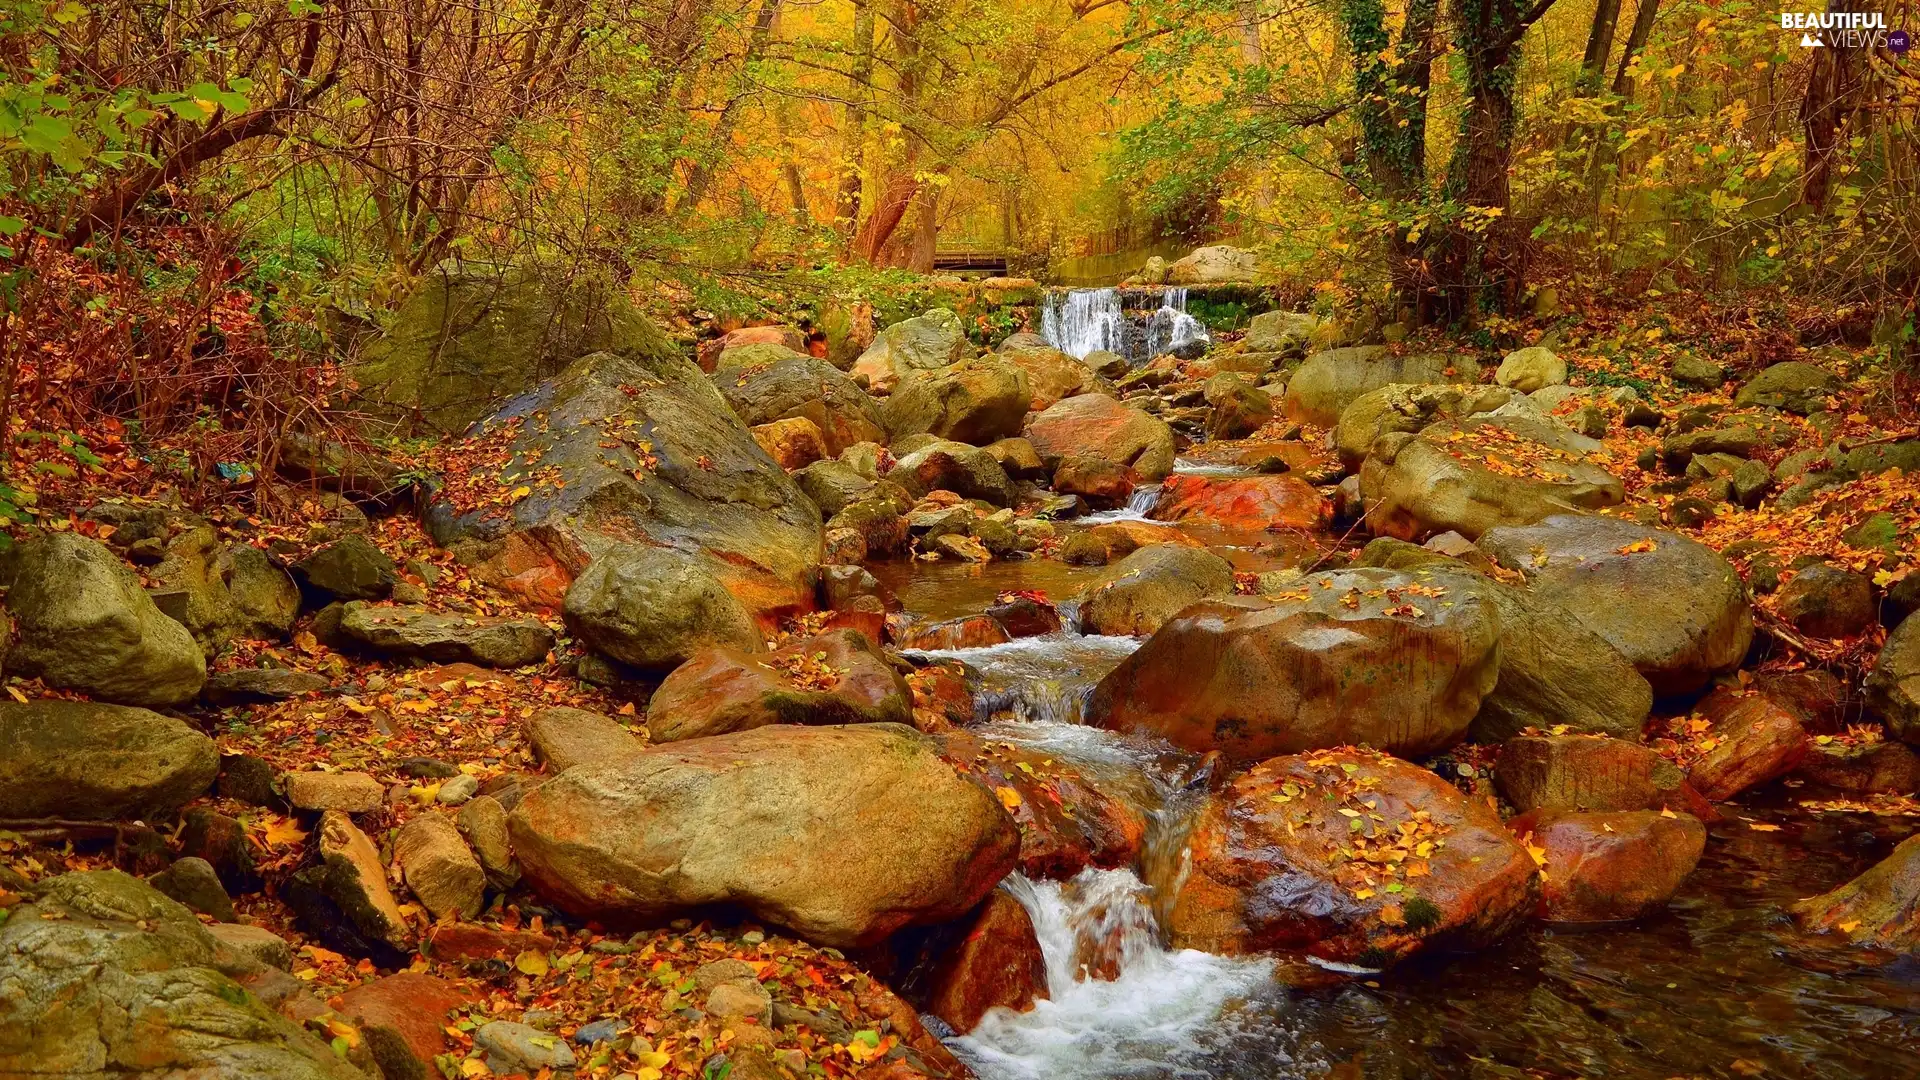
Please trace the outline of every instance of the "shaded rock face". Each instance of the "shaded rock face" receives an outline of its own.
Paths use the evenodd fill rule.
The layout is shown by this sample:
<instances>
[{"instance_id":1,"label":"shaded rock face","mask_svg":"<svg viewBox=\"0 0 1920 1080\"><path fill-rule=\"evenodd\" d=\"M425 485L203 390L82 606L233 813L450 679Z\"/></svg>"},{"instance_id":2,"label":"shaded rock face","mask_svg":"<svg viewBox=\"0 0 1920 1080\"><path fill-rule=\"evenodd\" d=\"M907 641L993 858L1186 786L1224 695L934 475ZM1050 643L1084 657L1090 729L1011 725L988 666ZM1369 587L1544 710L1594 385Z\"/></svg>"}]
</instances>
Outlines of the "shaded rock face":
<instances>
[{"instance_id":1,"label":"shaded rock face","mask_svg":"<svg viewBox=\"0 0 1920 1080\"><path fill-rule=\"evenodd\" d=\"M1048 997L1046 961L1025 908L1006 892L996 889L966 926L964 934L934 961L926 1010L960 1034L971 1031L990 1008L1003 1007L1019 1012L1031 1011L1035 1000Z\"/></svg>"},{"instance_id":2,"label":"shaded rock face","mask_svg":"<svg viewBox=\"0 0 1920 1080\"><path fill-rule=\"evenodd\" d=\"M551 606L589 563L622 543L651 544L698 561L753 613L804 610L821 544L820 512L758 444L708 380L691 364L675 356L642 362L606 352L581 358L559 376L515 399L468 433L469 445L489 462L469 481L460 477L439 491L425 512L435 542L459 549L486 581ZM505 507L480 500L504 495L502 474L530 491Z\"/></svg>"},{"instance_id":3,"label":"shaded rock face","mask_svg":"<svg viewBox=\"0 0 1920 1080\"><path fill-rule=\"evenodd\" d=\"M1499 610L1483 598L1428 573L1365 569L1306 574L1293 588L1268 596L1202 601L1168 622L1096 686L1088 708L1089 722L1118 731L1153 733L1195 752L1219 751L1235 761L1255 761L1278 754L1345 745L1367 745L1410 756L1434 752L1460 740L1498 677Z\"/></svg>"},{"instance_id":4,"label":"shaded rock face","mask_svg":"<svg viewBox=\"0 0 1920 1080\"><path fill-rule=\"evenodd\" d=\"M377 600L389 595L398 579L397 568L392 559L362 534L355 533L318 549L293 566L294 574L307 589L326 600Z\"/></svg>"},{"instance_id":5,"label":"shaded rock face","mask_svg":"<svg viewBox=\"0 0 1920 1080\"><path fill-rule=\"evenodd\" d=\"M295 874L284 886L282 894L307 929L337 950L392 966L413 949L413 933L388 885L386 868L375 845L343 811L329 810L322 813L315 835L319 861Z\"/></svg>"},{"instance_id":6,"label":"shaded rock face","mask_svg":"<svg viewBox=\"0 0 1920 1080\"><path fill-rule=\"evenodd\" d=\"M1421 950L1471 948L1494 941L1524 918L1534 899L1535 863L1485 802L1467 797L1429 771L1381 754L1341 750L1270 759L1235 777L1198 818L1190 838L1191 872L1176 896L1167 924L1172 945L1220 953L1280 952L1380 968Z\"/></svg>"},{"instance_id":7,"label":"shaded rock face","mask_svg":"<svg viewBox=\"0 0 1920 1080\"><path fill-rule=\"evenodd\" d=\"M1261 476L1230 478L1183 475L1168 478L1148 515L1157 520L1206 524L1241 530L1313 529L1324 526L1330 517L1330 508L1324 498L1308 483L1294 476Z\"/></svg>"},{"instance_id":8,"label":"shaded rock face","mask_svg":"<svg viewBox=\"0 0 1920 1080\"><path fill-rule=\"evenodd\" d=\"M1888 637L1865 684L1868 705L1885 721L1889 733L1904 741L1920 746L1920 615L1908 615Z\"/></svg>"},{"instance_id":9,"label":"shaded rock face","mask_svg":"<svg viewBox=\"0 0 1920 1080\"><path fill-rule=\"evenodd\" d=\"M513 841L527 879L535 889L569 911L610 919L660 918L708 904L731 903L820 943L839 946L874 943L905 926L953 920L973 908L1016 863L1018 833L995 796L956 774L926 737L901 725L873 724L844 727L773 726L646 750L622 762L573 769L526 796L509 820Z\"/></svg>"},{"instance_id":10,"label":"shaded rock face","mask_svg":"<svg viewBox=\"0 0 1920 1080\"><path fill-rule=\"evenodd\" d=\"M418 607L374 607L358 601L346 605L341 614L340 630L343 635L381 654L447 663L469 663L496 668L514 668L538 662L546 656L556 640L552 631L535 619L445 614Z\"/></svg>"},{"instance_id":11,"label":"shaded rock face","mask_svg":"<svg viewBox=\"0 0 1920 1080\"><path fill-rule=\"evenodd\" d=\"M452 1010L473 1000L474 995L445 980L418 972L399 972L362 985L341 995L340 1012L362 1030L372 1056L386 1080L425 1080L439 1074L434 1059L451 1049L445 1030Z\"/></svg>"},{"instance_id":12,"label":"shaded rock face","mask_svg":"<svg viewBox=\"0 0 1920 1080\"><path fill-rule=\"evenodd\" d=\"M1243 438L1256 432L1274 416L1275 411L1271 397L1267 392L1231 375L1215 375L1205 386L1205 401L1213 410L1208 421L1208 438L1216 440Z\"/></svg>"},{"instance_id":13,"label":"shaded rock face","mask_svg":"<svg viewBox=\"0 0 1920 1080\"><path fill-rule=\"evenodd\" d=\"M1082 394L1062 401L1028 418L1024 433L1049 470L1057 469L1062 459L1071 456L1097 456L1131 469L1137 482L1154 482L1171 474L1176 453L1172 432L1166 423L1103 394Z\"/></svg>"},{"instance_id":14,"label":"shaded rock face","mask_svg":"<svg viewBox=\"0 0 1920 1080\"><path fill-rule=\"evenodd\" d=\"M1796 769L1796 775L1841 792L1859 795L1882 794L1910 794L1920 789L1920 755L1901 742L1880 742L1854 746L1837 743L1822 745L1816 743Z\"/></svg>"},{"instance_id":15,"label":"shaded rock face","mask_svg":"<svg viewBox=\"0 0 1920 1080\"><path fill-rule=\"evenodd\" d=\"M1696 865L1705 847L1706 827L1691 815L1665 815L1649 810L1585 813L1560 810L1538 810L1513 819L1508 825L1522 843L1544 850L1537 916L1549 922L1592 923L1629 920L1653 914L1663 909Z\"/></svg>"},{"instance_id":16,"label":"shaded rock face","mask_svg":"<svg viewBox=\"0 0 1920 1080\"><path fill-rule=\"evenodd\" d=\"M1365 393L1393 384L1477 383L1480 375L1479 365L1469 357L1425 354L1390 356L1382 346L1360 346L1328 350L1309 357L1289 378L1284 405L1285 415L1290 419L1330 429L1337 424L1343 411Z\"/></svg>"},{"instance_id":17,"label":"shaded rock face","mask_svg":"<svg viewBox=\"0 0 1920 1080\"><path fill-rule=\"evenodd\" d=\"M882 418L888 433L895 440L921 433L981 447L995 440L1020 434L1022 421L1031 406L1032 392L1027 373L1017 365L1000 357L989 356L964 360L948 368L902 380L882 408Z\"/></svg>"},{"instance_id":18,"label":"shaded rock face","mask_svg":"<svg viewBox=\"0 0 1920 1080\"><path fill-rule=\"evenodd\" d=\"M336 1057L329 1047L272 1010L216 968L222 950L188 909L120 871L92 871L55 877L35 902L16 908L0 929L0 985L6 988L7 1007L0 1011L0 1074L11 1076L112 1077L169 1075L299 1080L364 1080L361 1073Z\"/></svg>"},{"instance_id":19,"label":"shaded rock face","mask_svg":"<svg viewBox=\"0 0 1920 1080\"><path fill-rule=\"evenodd\" d=\"M1701 800L1688 786L1680 767L1648 748L1618 739L1591 735L1519 735L1505 742L1493 775L1502 795L1523 813L1539 809L1606 812L1660 809L1691 811L1701 806Z\"/></svg>"},{"instance_id":20,"label":"shaded rock face","mask_svg":"<svg viewBox=\"0 0 1920 1080\"><path fill-rule=\"evenodd\" d=\"M1112 869L1131 865L1139 854L1145 838L1146 821L1141 812L1124 799L1103 789L1096 780L1051 756L1010 743L987 740L972 732L954 731L936 736L944 757L960 772L1001 793L1011 791L1016 798L1001 797L1020 832L1019 870L1030 878L1067 880L1088 867Z\"/></svg>"},{"instance_id":21,"label":"shaded rock face","mask_svg":"<svg viewBox=\"0 0 1920 1080\"><path fill-rule=\"evenodd\" d=\"M1777 603L1780 614L1798 630L1812 636L1833 638L1857 634L1876 622L1878 608L1870 580L1864 575L1826 564L1813 564L1797 572L1778 590Z\"/></svg>"},{"instance_id":22,"label":"shaded rock face","mask_svg":"<svg viewBox=\"0 0 1920 1080\"><path fill-rule=\"evenodd\" d=\"M663 743L752 729L772 724L807 724L912 723L912 698L906 682L868 638L857 630L839 630L811 637L771 653L756 655L725 648L700 651L669 675L650 700L647 711L648 727L654 742Z\"/></svg>"},{"instance_id":23,"label":"shaded rock face","mask_svg":"<svg viewBox=\"0 0 1920 1080\"><path fill-rule=\"evenodd\" d=\"M1430 425L1417 436L1391 434L1375 442L1360 470L1361 494L1369 527L1379 534L1415 541L1448 530L1474 540L1495 527L1531 524L1555 515L1616 505L1625 499L1622 481L1584 456L1598 445L1548 420L1517 416L1474 416Z\"/></svg>"},{"instance_id":24,"label":"shaded rock face","mask_svg":"<svg viewBox=\"0 0 1920 1080\"><path fill-rule=\"evenodd\" d=\"M360 387L359 403L375 414L439 434L457 433L501 403L585 355L605 351L648 361L679 359L676 347L609 285L556 267L507 268L448 265L428 273L397 313L387 334L366 348L351 374Z\"/></svg>"},{"instance_id":25,"label":"shaded rock face","mask_svg":"<svg viewBox=\"0 0 1920 1080\"><path fill-rule=\"evenodd\" d=\"M1791 911L1802 928L1817 932L1839 933L1856 944L1905 953L1920 951L1920 834L1902 841L1889 856L1849 882L1829 892L1793 904Z\"/></svg>"},{"instance_id":26,"label":"shaded rock face","mask_svg":"<svg viewBox=\"0 0 1920 1080\"><path fill-rule=\"evenodd\" d=\"M142 709L87 702L45 700L23 703L0 701L0 818L60 817L93 820L166 817L208 789L219 772L219 757L214 742L179 720Z\"/></svg>"},{"instance_id":27,"label":"shaded rock face","mask_svg":"<svg viewBox=\"0 0 1920 1080\"><path fill-rule=\"evenodd\" d=\"M298 588L287 572L274 565L260 549L247 545L236 545L229 552L228 592L234 606L236 634L249 638L275 640L287 637L299 612L300 596Z\"/></svg>"},{"instance_id":28,"label":"shaded rock face","mask_svg":"<svg viewBox=\"0 0 1920 1080\"><path fill-rule=\"evenodd\" d=\"M869 396L829 362L775 345L757 345L727 350L711 379L736 415L749 427L799 419L811 421L822 434L827 456L837 456L848 447L861 442L884 441L878 408Z\"/></svg>"},{"instance_id":29,"label":"shaded rock face","mask_svg":"<svg viewBox=\"0 0 1920 1080\"><path fill-rule=\"evenodd\" d=\"M1754 635L1747 590L1731 565L1714 550L1677 534L1623 520L1591 516L1558 515L1531 526L1497 528L1482 536L1478 547L1505 568L1522 572L1534 594L1565 609L1619 651L1648 681L1657 697L1685 693L1701 688L1713 675L1737 669Z\"/></svg>"},{"instance_id":30,"label":"shaded rock face","mask_svg":"<svg viewBox=\"0 0 1920 1080\"><path fill-rule=\"evenodd\" d=\"M6 607L14 623L15 641L6 656L8 674L41 678L50 686L79 691L97 699L128 705L161 707L185 704L198 696L206 677L205 657L186 627L162 614L134 576L105 545L70 532L46 534L21 546Z\"/></svg>"},{"instance_id":31,"label":"shaded rock face","mask_svg":"<svg viewBox=\"0 0 1920 1080\"><path fill-rule=\"evenodd\" d=\"M1081 596L1080 619L1083 632L1095 634L1145 636L1154 632L1186 608L1203 599L1231 594L1234 586L1233 568L1226 560L1203 549L1178 545L1154 545L1137 549L1112 566L1105 580Z\"/></svg>"},{"instance_id":32,"label":"shaded rock face","mask_svg":"<svg viewBox=\"0 0 1920 1080\"><path fill-rule=\"evenodd\" d=\"M1043 343L1015 342L1016 335L1001 345L1000 354L1027 374L1031 394L1029 409L1033 411L1043 410L1062 400L1079 394L1096 392L1111 393L1112 387L1089 365Z\"/></svg>"},{"instance_id":33,"label":"shaded rock face","mask_svg":"<svg viewBox=\"0 0 1920 1080\"><path fill-rule=\"evenodd\" d=\"M935 308L918 317L896 323L879 332L870 346L854 361L849 374L855 377L866 375L874 392L889 392L902 379L947 367L967 355L968 345L961 320L951 309Z\"/></svg>"},{"instance_id":34,"label":"shaded rock face","mask_svg":"<svg viewBox=\"0 0 1920 1080\"><path fill-rule=\"evenodd\" d=\"M602 655L643 670L665 671L677 666L699 649L719 645L757 652L763 647L758 628L745 608L708 569L708 563L667 549L627 543L605 553L582 573L567 592L563 613L567 625L576 637Z\"/></svg>"}]
</instances>

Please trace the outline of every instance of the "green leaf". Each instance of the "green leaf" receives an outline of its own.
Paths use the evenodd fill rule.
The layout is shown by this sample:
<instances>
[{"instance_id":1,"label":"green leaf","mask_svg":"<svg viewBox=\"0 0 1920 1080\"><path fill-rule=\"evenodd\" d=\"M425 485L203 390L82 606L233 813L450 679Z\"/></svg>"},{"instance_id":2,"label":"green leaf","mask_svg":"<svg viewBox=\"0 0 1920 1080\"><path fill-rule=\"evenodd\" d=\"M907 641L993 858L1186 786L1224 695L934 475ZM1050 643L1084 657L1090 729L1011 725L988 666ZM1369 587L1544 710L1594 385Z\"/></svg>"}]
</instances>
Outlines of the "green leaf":
<instances>
[{"instance_id":1,"label":"green leaf","mask_svg":"<svg viewBox=\"0 0 1920 1080\"><path fill-rule=\"evenodd\" d=\"M881 1039L875 1030L862 1030L854 1033L849 1042L857 1042L871 1049L877 1049Z\"/></svg>"},{"instance_id":2,"label":"green leaf","mask_svg":"<svg viewBox=\"0 0 1920 1080\"><path fill-rule=\"evenodd\" d=\"M0 236L11 237L24 230L27 224L25 220L17 217L7 216L0 216Z\"/></svg>"},{"instance_id":3,"label":"green leaf","mask_svg":"<svg viewBox=\"0 0 1920 1080\"><path fill-rule=\"evenodd\" d=\"M45 115L32 117L20 135L21 141L28 149L51 155L60 151L65 141L72 137L72 127L70 122L63 118Z\"/></svg>"}]
</instances>

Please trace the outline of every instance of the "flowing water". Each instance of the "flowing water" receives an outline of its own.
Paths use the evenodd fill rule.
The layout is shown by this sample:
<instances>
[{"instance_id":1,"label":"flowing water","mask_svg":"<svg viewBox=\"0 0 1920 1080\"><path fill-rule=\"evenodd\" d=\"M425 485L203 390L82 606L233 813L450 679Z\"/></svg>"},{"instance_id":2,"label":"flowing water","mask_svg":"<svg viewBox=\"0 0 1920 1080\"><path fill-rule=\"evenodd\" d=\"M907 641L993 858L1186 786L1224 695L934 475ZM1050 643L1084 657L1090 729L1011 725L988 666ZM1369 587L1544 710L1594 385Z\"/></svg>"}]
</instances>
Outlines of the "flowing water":
<instances>
[{"instance_id":1,"label":"flowing water","mask_svg":"<svg viewBox=\"0 0 1920 1080\"><path fill-rule=\"evenodd\" d=\"M1389 972L1315 988L1288 986L1265 959L1221 957L1165 947L1158 911L1180 879L1186 826L1207 785L1192 755L1079 724L1087 692L1136 642L1064 633L981 649L950 651L977 672L979 694L1001 718L981 729L990 738L1012 741L1071 763L1103 788L1141 808L1150 822L1145 852L1137 869L1086 872L1066 883L1012 878L1003 886L1028 909L1046 958L1049 997L1024 1014L999 1009L950 1045L986 1080L1274 1080L1330 1076L1354 1079L1602 1077L1626 1080L1793 1078L1909 1078L1920 1076L1920 957L1892 958L1797 932L1784 905L1851 879L1920 826L1915 820L1753 807L1715 829L1704 859L1665 914L1630 925L1592 929L1529 927L1492 949L1470 955L1422 958ZM1085 977L1089 952L1105 955L1113 978Z\"/></svg>"},{"instance_id":2,"label":"flowing water","mask_svg":"<svg viewBox=\"0 0 1920 1080\"><path fill-rule=\"evenodd\" d=\"M1183 352L1204 347L1210 338L1204 326L1186 311L1186 288L1170 287L1157 291L1125 291L1109 288L1049 292L1041 311L1042 335L1052 346L1078 359L1100 349L1118 354L1137 365L1166 352Z\"/></svg>"}]
</instances>

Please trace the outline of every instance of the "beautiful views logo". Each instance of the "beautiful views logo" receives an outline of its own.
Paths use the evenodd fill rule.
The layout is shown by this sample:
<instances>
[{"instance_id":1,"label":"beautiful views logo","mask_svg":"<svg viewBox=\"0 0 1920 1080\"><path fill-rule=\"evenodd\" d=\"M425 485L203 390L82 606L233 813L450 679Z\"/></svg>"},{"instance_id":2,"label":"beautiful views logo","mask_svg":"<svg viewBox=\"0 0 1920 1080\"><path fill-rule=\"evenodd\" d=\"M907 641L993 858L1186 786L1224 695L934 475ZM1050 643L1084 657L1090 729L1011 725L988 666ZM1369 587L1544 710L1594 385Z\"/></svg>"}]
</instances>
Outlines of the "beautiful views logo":
<instances>
[{"instance_id":1,"label":"beautiful views logo","mask_svg":"<svg viewBox=\"0 0 1920 1080\"><path fill-rule=\"evenodd\" d=\"M1807 48L1829 47L1886 49L1897 55L1904 54L1912 45L1912 37L1905 29L1888 31L1885 14L1876 12L1829 11L1825 12L1783 12L1780 16L1782 29L1801 31L1800 46Z\"/></svg>"}]
</instances>

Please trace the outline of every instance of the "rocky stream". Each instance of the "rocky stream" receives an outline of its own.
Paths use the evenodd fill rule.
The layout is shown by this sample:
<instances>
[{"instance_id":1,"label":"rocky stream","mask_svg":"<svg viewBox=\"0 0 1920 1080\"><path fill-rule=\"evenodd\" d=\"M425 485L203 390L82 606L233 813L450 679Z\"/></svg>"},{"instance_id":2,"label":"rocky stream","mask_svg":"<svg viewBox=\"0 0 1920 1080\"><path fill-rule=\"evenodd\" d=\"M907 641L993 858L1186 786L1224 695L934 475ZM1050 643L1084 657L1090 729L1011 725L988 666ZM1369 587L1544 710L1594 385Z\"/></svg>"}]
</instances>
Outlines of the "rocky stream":
<instances>
[{"instance_id":1,"label":"rocky stream","mask_svg":"<svg viewBox=\"0 0 1920 1080\"><path fill-rule=\"evenodd\" d=\"M1060 292L1027 308L1032 328L983 344L951 309L834 335L779 324L732 329L685 352L621 304L534 303L513 281L442 275L355 364L358 406L406 441L295 437L274 470L212 504L181 501L130 445L96 444L101 468L39 490L37 518L0 557L0 1077L916 1079L1915 1077L1920 1067L1920 505L1920 440L1872 418L1872 375L1832 349L1747 367L1665 355L1626 378L1589 341L1488 351L1280 309L1209 331L1181 291ZM563 364L525 363L525 327L577 318ZM1200 291L1237 265L1228 249L1202 249L1171 271Z\"/></svg>"}]
</instances>

